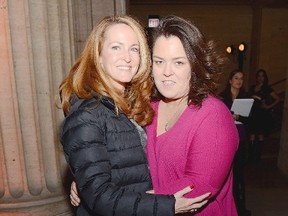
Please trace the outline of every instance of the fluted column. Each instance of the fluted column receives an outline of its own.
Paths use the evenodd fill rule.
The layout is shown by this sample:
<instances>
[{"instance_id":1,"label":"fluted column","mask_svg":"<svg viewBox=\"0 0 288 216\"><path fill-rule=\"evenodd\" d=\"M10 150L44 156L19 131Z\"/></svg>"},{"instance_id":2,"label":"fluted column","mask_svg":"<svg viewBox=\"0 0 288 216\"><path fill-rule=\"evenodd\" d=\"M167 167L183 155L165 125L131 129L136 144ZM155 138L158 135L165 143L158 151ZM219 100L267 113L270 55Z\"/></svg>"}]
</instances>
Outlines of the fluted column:
<instances>
[{"instance_id":1,"label":"fluted column","mask_svg":"<svg viewBox=\"0 0 288 216\"><path fill-rule=\"evenodd\" d=\"M114 2L115 6L115 14L125 14L127 11L128 6L129 8L130 0L114 0L115 4Z\"/></svg>"},{"instance_id":2,"label":"fluted column","mask_svg":"<svg viewBox=\"0 0 288 216\"><path fill-rule=\"evenodd\" d=\"M87 38L90 33L95 25L105 16L113 15L118 14L125 14L127 6L129 0L80 0L82 1L76 0L72 0L73 4L73 8L74 14L73 19L75 31L75 52L77 57L81 53L84 47Z\"/></svg>"},{"instance_id":3,"label":"fluted column","mask_svg":"<svg viewBox=\"0 0 288 216\"><path fill-rule=\"evenodd\" d=\"M70 22L71 12L71 2L67 0L48 0L25 0L21 1L15 0L0 0L0 24L1 34L0 45L1 49L0 100L0 145L0 173L1 177L0 184L0 215L32 215L56 215L70 215L71 211L64 190L64 177L67 167L63 159L63 152L58 140L58 129L63 117L62 112L55 107L55 97L58 87L66 72L71 65L74 58L74 50L73 29Z\"/></svg>"},{"instance_id":4,"label":"fluted column","mask_svg":"<svg viewBox=\"0 0 288 216\"><path fill-rule=\"evenodd\" d=\"M125 13L126 5L126 0L33 0L0 0L0 216L27 216L33 215L37 216L72 215L71 209L66 190L70 186L69 173L58 135L60 125L64 117L61 110L56 108L55 97L58 93L58 87L80 52L87 37L94 25L104 16L120 13Z\"/></svg>"}]
</instances>

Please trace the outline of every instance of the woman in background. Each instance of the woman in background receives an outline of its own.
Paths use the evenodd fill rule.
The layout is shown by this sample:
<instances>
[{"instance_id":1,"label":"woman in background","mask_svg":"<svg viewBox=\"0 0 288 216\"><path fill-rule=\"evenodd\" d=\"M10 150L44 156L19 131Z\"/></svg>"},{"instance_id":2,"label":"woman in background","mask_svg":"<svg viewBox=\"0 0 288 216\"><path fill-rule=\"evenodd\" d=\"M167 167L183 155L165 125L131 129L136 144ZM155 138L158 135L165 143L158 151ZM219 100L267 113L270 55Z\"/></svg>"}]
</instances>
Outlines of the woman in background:
<instances>
[{"instance_id":1,"label":"woman in background","mask_svg":"<svg viewBox=\"0 0 288 216\"><path fill-rule=\"evenodd\" d=\"M234 177L233 180L233 192L238 212L239 216L246 216L251 215L250 211L246 209L245 188L245 172L246 156L246 152L247 134L246 129L249 119L249 118L240 115L236 113L232 113L233 119L238 122L236 125L239 135L240 140L239 142L239 146L234 159L233 172ZM234 99L248 98L248 95L245 89L243 84L244 80L244 74L241 70L238 69L231 71L228 81L224 90L219 95L228 108L231 109Z\"/></svg>"},{"instance_id":2,"label":"woman in background","mask_svg":"<svg viewBox=\"0 0 288 216\"><path fill-rule=\"evenodd\" d=\"M276 104L280 101L280 97L277 94L269 85L268 75L265 70L259 69L256 74L256 84L251 86L248 92L251 98L254 98L254 102L251 113L251 120L249 123L250 145L249 160L252 162L259 162L261 158L263 144L264 142L264 136L269 134L270 131L273 124L272 120L271 111Z\"/></svg>"}]
</instances>

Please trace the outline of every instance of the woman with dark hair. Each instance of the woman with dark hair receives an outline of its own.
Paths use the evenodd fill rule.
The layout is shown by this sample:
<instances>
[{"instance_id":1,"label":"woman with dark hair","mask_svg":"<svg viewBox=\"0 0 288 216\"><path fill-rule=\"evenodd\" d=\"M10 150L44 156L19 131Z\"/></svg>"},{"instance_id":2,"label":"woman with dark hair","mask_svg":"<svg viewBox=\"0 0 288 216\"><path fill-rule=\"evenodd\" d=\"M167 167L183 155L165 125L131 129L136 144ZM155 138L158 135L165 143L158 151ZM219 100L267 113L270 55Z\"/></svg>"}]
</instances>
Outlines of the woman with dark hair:
<instances>
[{"instance_id":1,"label":"woman with dark hair","mask_svg":"<svg viewBox=\"0 0 288 216\"><path fill-rule=\"evenodd\" d=\"M276 92L269 86L269 82L267 73L264 69L259 69L256 74L256 84L251 86L248 93L249 93L250 97L254 98L254 102L251 113L251 120L249 123L250 149L249 158L251 162L257 162L261 159L262 149L264 141L264 136L269 134L272 126L272 119L270 111L280 100L280 99Z\"/></svg>"},{"instance_id":2,"label":"woman with dark hair","mask_svg":"<svg viewBox=\"0 0 288 216\"><path fill-rule=\"evenodd\" d=\"M146 126L148 139L147 146L147 154L155 194L170 194L187 184L195 188L186 197L192 197L200 195L205 191L211 191L211 196L207 206L197 211L197 215L230 216L236 216L237 213L233 197L232 166L234 156L238 146L238 134L233 119L229 110L216 96L217 88L217 79L222 70L223 58L216 52L214 42L206 39L197 27L185 19L175 16L168 16L161 19L159 25L151 34L152 61L152 75L155 84L152 104L155 114L152 124Z\"/></svg>"},{"instance_id":3,"label":"woman with dark hair","mask_svg":"<svg viewBox=\"0 0 288 216\"><path fill-rule=\"evenodd\" d=\"M244 178L245 173L246 155L246 148L247 138L246 127L249 121L249 117L242 116L237 113L232 113L233 118L236 122L236 126L238 131L240 140L238 149L235 156L234 160L233 171L233 192L238 212L239 216L245 216L252 215L250 211L246 209L245 188L245 176ZM244 74L241 70L238 69L231 71L225 88L219 95L228 108L231 109L234 99L248 98L249 97L245 89L243 84L244 80Z\"/></svg>"}]
</instances>

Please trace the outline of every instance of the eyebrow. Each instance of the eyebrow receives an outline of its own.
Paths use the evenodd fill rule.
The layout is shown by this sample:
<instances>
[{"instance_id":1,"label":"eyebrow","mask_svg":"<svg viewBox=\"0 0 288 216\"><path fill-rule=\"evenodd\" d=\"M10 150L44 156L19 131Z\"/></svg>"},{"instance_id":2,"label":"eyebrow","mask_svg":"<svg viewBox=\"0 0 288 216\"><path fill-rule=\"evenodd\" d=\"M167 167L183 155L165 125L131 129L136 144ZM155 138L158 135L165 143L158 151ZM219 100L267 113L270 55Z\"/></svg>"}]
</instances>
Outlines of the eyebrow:
<instances>
[{"instance_id":1,"label":"eyebrow","mask_svg":"<svg viewBox=\"0 0 288 216\"><path fill-rule=\"evenodd\" d=\"M123 45L124 43L117 41L113 41L108 44L110 45L114 43L118 44ZM140 48L140 45L138 44L133 44L130 46L139 46Z\"/></svg>"},{"instance_id":2,"label":"eyebrow","mask_svg":"<svg viewBox=\"0 0 288 216\"><path fill-rule=\"evenodd\" d=\"M158 56L153 55L152 57L155 58L164 59Z\"/></svg>"},{"instance_id":3,"label":"eyebrow","mask_svg":"<svg viewBox=\"0 0 288 216\"><path fill-rule=\"evenodd\" d=\"M174 57L176 58L172 58L172 60L178 60L183 59L188 60L188 58L186 57ZM165 58L163 58L155 55L151 56L154 58L163 59Z\"/></svg>"}]
</instances>

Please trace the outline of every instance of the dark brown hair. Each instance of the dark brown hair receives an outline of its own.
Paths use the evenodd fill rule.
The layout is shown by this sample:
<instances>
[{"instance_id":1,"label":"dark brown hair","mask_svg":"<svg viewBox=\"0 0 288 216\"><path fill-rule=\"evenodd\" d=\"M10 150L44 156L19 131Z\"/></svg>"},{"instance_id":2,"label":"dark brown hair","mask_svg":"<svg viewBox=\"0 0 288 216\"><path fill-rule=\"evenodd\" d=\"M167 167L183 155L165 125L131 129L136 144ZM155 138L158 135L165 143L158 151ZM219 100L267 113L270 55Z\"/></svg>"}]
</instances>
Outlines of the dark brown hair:
<instances>
[{"instance_id":1,"label":"dark brown hair","mask_svg":"<svg viewBox=\"0 0 288 216\"><path fill-rule=\"evenodd\" d=\"M263 88L264 88L268 86L269 84L269 79L267 73L264 69L259 69L256 73L256 83L257 81L257 77L258 77L260 73L262 73L264 77L264 81L262 89Z\"/></svg>"},{"instance_id":2,"label":"dark brown hair","mask_svg":"<svg viewBox=\"0 0 288 216\"><path fill-rule=\"evenodd\" d=\"M215 42L211 40L208 41L196 26L189 21L177 16L171 15L165 17L161 19L158 27L151 31L150 45L152 52L156 40L161 36L167 37L174 36L179 38L183 46L188 59L191 66L191 72L190 89L188 95L188 101L196 106L200 106L206 97L211 94L216 96L217 92L217 81L218 77L221 72L223 63L225 59L216 52ZM161 94L159 93L154 84L153 95L153 99L158 100L162 98Z\"/></svg>"},{"instance_id":3,"label":"dark brown hair","mask_svg":"<svg viewBox=\"0 0 288 216\"><path fill-rule=\"evenodd\" d=\"M232 99L231 89L231 85L230 82L237 73L242 73L244 77L244 75L243 71L239 70L241 69L235 69L230 72L229 77L227 81L226 86L222 93L221 92L221 97ZM241 89L240 87L239 96L242 97L247 96L247 95L244 85L242 85Z\"/></svg>"}]
</instances>

